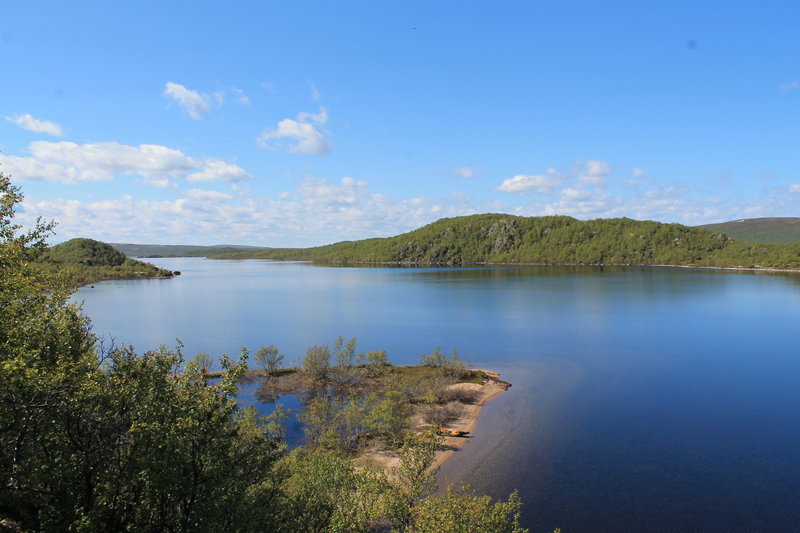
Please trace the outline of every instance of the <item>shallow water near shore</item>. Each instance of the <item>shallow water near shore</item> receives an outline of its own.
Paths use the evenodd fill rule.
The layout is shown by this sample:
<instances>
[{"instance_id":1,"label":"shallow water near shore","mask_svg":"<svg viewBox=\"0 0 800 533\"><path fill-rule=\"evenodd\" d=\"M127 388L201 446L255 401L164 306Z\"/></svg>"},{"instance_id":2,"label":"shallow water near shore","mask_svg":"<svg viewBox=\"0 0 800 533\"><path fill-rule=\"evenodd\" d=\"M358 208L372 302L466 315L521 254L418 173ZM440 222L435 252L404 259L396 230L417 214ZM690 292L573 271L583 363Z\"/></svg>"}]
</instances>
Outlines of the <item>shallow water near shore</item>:
<instances>
[{"instance_id":1,"label":"shallow water near shore","mask_svg":"<svg viewBox=\"0 0 800 533\"><path fill-rule=\"evenodd\" d=\"M152 260L156 265L184 272L178 279L103 282L77 293L98 334L145 350L182 340L187 358L202 351L217 355L270 344L280 347L290 364L298 363L308 346L332 342L337 336L358 337L360 351L385 349L394 364L413 364L437 346L447 353L454 346L472 365L499 370L513 388L486 405L470 442L442 467L440 482L468 480L477 490L504 497L516 488L525 503L524 522L534 533L560 527L565 531L792 531L800 521L800 391L797 385L800 356L796 332L800 323L800 275L657 268L470 268L466 269L338 268L260 261L217 261L183 258Z\"/></svg>"}]
</instances>

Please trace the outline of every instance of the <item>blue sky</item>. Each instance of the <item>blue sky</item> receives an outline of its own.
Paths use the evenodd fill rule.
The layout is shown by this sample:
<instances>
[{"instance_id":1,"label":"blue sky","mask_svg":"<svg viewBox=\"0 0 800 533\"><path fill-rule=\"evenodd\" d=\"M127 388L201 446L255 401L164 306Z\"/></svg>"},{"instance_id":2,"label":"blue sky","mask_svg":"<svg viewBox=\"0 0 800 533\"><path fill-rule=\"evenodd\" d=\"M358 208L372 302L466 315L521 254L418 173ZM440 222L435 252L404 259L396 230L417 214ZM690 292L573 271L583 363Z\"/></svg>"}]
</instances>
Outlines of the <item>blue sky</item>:
<instances>
[{"instance_id":1,"label":"blue sky","mask_svg":"<svg viewBox=\"0 0 800 533\"><path fill-rule=\"evenodd\" d=\"M447 216L497 211L529 216L561 214L583 219L618 216L695 224L764 216L800 216L800 35L798 2L546 2L178 2L0 2L0 170L21 186L26 198L19 217L28 224L39 215L59 222L55 241L81 236L116 242L302 246L401 233Z\"/></svg>"}]
</instances>

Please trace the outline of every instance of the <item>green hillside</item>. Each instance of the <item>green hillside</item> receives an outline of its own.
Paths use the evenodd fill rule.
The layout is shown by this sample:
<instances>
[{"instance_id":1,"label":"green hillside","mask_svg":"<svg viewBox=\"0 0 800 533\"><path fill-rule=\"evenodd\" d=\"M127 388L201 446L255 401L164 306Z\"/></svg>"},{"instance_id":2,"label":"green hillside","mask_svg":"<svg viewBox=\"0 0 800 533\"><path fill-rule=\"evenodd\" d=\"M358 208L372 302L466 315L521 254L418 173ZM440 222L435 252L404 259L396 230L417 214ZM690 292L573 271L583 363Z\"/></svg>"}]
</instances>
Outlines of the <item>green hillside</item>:
<instances>
[{"instance_id":1,"label":"green hillside","mask_svg":"<svg viewBox=\"0 0 800 533\"><path fill-rule=\"evenodd\" d=\"M657 265L800 269L800 245L785 245L738 242L721 233L675 224L633 220L625 218L581 221L566 216L522 217L500 214L484 214L443 219L408 233L393 237L342 242L320 247L301 249L276 249L257 252L240 252L215 256L219 258L259 258L285 260L305 260L336 263L376 263L412 265L525 264L562 265Z\"/></svg>"},{"instance_id":2,"label":"green hillside","mask_svg":"<svg viewBox=\"0 0 800 533\"><path fill-rule=\"evenodd\" d=\"M159 268L151 264L129 258L125 254L102 242L84 238L76 238L54 246L48 249L44 258L47 264L64 276L70 285L78 286L109 279L132 279L166 277L174 276L171 271Z\"/></svg>"},{"instance_id":3,"label":"green hillside","mask_svg":"<svg viewBox=\"0 0 800 533\"><path fill-rule=\"evenodd\" d=\"M206 257L226 253L233 253L241 251L252 251L266 249L261 247L256 247L232 245L199 246L191 245L169 245L147 244L115 243L109 243L112 247L131 257Z\"/></svg>"},{"instance_id":4,"label":"green hillside","mask_svg":"<svg viewBox=\"0 0 800 533\"><path fill-rule=\"evenodd\" d=\"M794 217L775 217L771 218L763 218L743 219L721 223L701 225L696 227L723 233L729 237L742 241L776 243L789 243L800 242L800 218Z\"/></svg>"}]
</instances>

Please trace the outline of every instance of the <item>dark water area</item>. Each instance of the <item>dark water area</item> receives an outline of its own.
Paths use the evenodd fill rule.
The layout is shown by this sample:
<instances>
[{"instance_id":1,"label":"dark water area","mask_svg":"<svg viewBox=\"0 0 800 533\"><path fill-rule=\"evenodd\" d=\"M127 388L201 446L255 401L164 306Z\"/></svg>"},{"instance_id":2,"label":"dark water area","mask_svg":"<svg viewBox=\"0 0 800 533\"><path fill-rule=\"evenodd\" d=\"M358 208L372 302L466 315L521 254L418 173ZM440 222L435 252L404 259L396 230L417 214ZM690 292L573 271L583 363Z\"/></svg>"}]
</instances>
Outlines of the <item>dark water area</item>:
<instances>
[{"instance_id":1,"label":"dark water area","mask_svg":"<svg viewBox=\"0 0 800 533\"><path fill-rule=\"evenodd\" d=\"M499 370L514 386L485 408L473 437L441 470L440 483L467 481L480 491L502 498L516 488L525 503L524 522L534 533L560 527L566 532L643 531L794 531L800 523L800 343L800 275L683 269L529 267L450 269L330 268L299 263L157 259L157 265L184 272L178 279L101 283L78 292L99 336L113 336L117 343L132 343L140 351L182 340L188 357L202 351L217 355L275 343L286 355L288 364L298 363L308 346L331 342L339 335L358 338L360 351L386 349L393 364L412 364L435 347L457 348L462 358L477 366Z\"/></svg>"}]
</instances>

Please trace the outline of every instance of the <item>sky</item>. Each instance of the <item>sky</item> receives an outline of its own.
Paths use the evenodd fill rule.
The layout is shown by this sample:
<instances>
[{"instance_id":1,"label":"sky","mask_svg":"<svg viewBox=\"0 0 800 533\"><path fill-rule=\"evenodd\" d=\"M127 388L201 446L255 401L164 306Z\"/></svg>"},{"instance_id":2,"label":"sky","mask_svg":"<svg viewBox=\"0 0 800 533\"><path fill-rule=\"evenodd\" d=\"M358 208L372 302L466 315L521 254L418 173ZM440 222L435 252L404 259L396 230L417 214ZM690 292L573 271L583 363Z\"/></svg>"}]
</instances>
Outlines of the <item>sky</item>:
<instances>
[{"instance_id":1,"label":"sky","mask_svg":"<svg viewBox=\"0 0 800 533\"><path fill-rule=\"evenodd\" d=\"M28 226L39 216L58 222L53 243L81 236L112 242L213 245L302 246L400 234L444 217L493 212L527 216L566 215L581 219L625 217L695 225L743 218L800 215L800 2L644 2L302 1L0 1L0 169L26 196L16 216Z\"/></svg>"}]
</instances>

